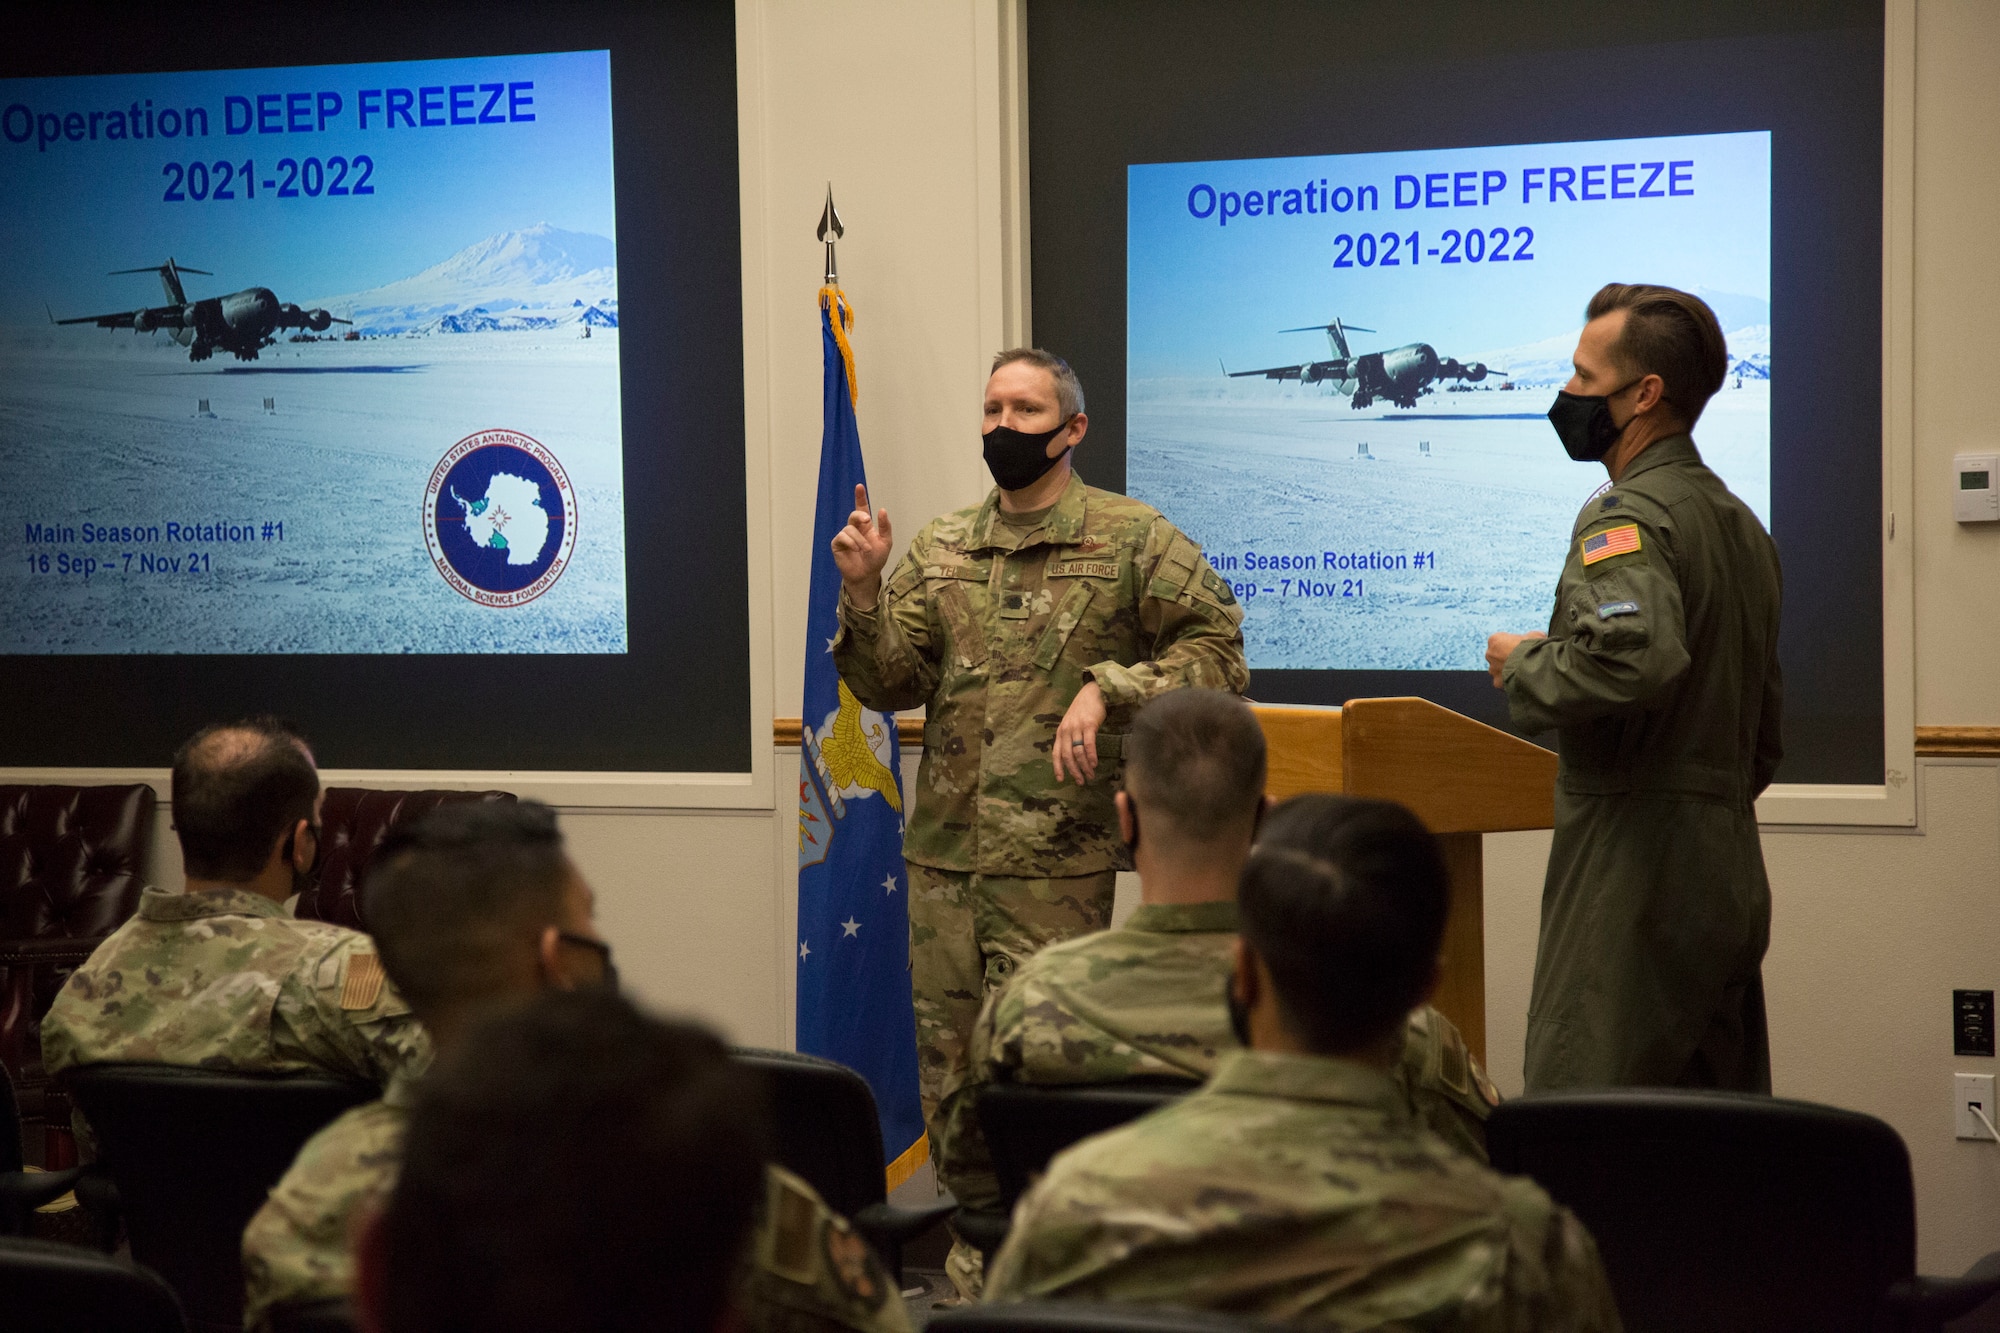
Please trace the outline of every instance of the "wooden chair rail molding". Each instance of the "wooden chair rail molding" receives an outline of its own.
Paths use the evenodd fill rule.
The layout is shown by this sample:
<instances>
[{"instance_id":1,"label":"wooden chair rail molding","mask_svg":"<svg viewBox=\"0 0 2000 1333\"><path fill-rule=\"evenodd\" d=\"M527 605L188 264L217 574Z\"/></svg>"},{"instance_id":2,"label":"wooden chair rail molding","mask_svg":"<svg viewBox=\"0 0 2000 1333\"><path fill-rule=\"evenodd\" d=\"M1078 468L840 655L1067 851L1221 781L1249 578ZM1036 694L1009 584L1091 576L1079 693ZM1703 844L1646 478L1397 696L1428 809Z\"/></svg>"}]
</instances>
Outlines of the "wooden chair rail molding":
<instances>
[{"instance_id":1,"label":"wooden chair rail molding","mask_svg":"<svg viewBox=\"0 0 2000 1333\"><path fill-rule=\"evenodd\" d=\"M799 747L802 743L802 719L798 717L774 717L774 745L780 747ZM899 744L906 746L921 746L924 722L922 718L898 714L897 723Z\"/></svg>"},{"instance_id":2,"label":"wooden chair rail molding","mask_svg":"<svg viewBox=\"0 0 2000 1333\"><path fill-rule=\"evenodd\" d=\"M1916 754L1921 757L2000 757L2000 726L1917 726L1915 742Z\"/></svg>"},{"instance_id":3,"label":"wooden chair rail molding","mask_svg":"<svg viewBox=\"0 0 2000 1333\"><path fill-rule=\"evenodd\" d=\"M2000 757L2000 726L1918 726L1915 732L1916 753L1921 757ZM782 747L795 747L801 744L801 719L797 717L776 717L774 721L774 745ZM905 745L920 745L922 740L923 719L902 714L898 719L899 741Z\"/></svg>"}]
</instances>

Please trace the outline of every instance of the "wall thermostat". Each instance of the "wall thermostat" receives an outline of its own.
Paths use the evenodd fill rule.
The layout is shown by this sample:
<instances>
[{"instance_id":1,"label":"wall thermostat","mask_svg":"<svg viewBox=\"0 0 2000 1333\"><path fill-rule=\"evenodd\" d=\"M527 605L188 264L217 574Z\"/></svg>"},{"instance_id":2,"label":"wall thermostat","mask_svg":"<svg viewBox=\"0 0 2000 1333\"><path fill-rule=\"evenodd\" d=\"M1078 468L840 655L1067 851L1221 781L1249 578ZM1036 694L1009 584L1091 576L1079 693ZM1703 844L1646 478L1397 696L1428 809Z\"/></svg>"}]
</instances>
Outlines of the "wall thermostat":
<instances>
[{"instance_id":1,"label":"wall thermostat","mask_svg":"<svg viewBox=\"0 0 2000 1333\"><path fill-rule=\"evenodd\" d=\"M1979 522L2000 521L2000 454L1959 454L1954 457L1954 518L1960 522Z\"/></svg>"}]
</instances>

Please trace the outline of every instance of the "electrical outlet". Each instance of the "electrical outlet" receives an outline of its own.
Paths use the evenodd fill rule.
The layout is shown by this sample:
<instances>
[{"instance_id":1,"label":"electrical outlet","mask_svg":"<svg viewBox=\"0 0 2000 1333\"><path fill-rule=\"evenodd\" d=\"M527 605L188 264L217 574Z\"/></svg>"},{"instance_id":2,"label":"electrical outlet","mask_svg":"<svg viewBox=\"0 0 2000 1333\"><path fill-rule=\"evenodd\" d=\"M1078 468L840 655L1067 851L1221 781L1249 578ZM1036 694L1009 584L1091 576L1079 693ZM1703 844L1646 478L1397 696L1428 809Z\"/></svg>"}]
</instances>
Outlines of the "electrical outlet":
<instances>
[{"instance_id":1,"label":"electrical outlet","mask_svg":"<svg viewBox=\"0 0 2000 1333\"><path fill-rule=\"evenodd\" d=\"M1954 1098L1955 1136L1960 1139L1994 1141L1994 1136L1968 1108L1969 1104L1976 1104L1988 1119L2000 1124L2000 1116L1995 1115L1995 1075L1954 1074Z\"/></svg>"}]
</instances>

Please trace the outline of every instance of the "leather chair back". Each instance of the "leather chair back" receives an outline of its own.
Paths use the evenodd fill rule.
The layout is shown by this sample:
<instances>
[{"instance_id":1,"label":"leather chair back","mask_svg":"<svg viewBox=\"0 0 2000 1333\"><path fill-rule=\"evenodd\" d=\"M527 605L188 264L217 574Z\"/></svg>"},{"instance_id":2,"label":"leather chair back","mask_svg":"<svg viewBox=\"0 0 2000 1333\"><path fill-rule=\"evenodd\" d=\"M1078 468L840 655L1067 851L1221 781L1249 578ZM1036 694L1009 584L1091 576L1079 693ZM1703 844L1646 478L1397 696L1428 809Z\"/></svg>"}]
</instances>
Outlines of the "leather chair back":
<instances>
[{"instance_id":1,"label":"leather chair back","mask_svg":"<svg viewBox=\"0 0 2000 1333\"><path fill-rule=\"evenodd\" d=\"M1529 1095L1497 1106L1486 1124L1492 1166L1503 1173L1528 1175L1575 1212L1595 1238L1629 1333L1699 1328L1713 1333L1865 1330L1872 1327L1886 1290L1915 1275L1915 1214L1908 1153L1894 1128L1866 1114L1808 1103L1734 1093L1653 1090Z\"/></svg>"},{"instance_id":2,"label":"leather chair back","mask_svg":"<svg viewBox=\"0 0 2000 1333\"><path fill-rule=\"evenodd\" d=\"M936 1227L957 1208L948 1193L930 1204L912 1207L887 1202L882 1132L872 1091L859 1072L833 1061L800 1053L739 1047L731 1053L736 1061L757 1073L766 1082L777 1162L809 1182L833 1211L845 1216L874 1247L893 1278L901 1284L903 1246Z\"/></svg>"},{"instance_id":3,"label":"leather chair back","mask_svg":"<svg viewBox=\"0 0 2000 1333\"><path fill-rule=\"evenodd\" d=\"M9 1333L73 1333L74 1329L117 1330L121 1333L184 1333L187 1327L175 1293L159 1276L142 1267L73 1245L19 1238L0 1238L0 1292L5 1292L4 1321Z\"/></svg>"},{"instance_id":4,"label":"leather chair back","mask_svg":"<svg viewBox=\"0 0 2000 1333\"><path fill-rule=\"evenodd\" d=\"M181 1297L192 1324L241 1328L244 1288L239 1256L243 1229L310 1136L347 1109L378 1097L378 1089L314 1076L232 1072L159 1065L108 1063L78 1067L64 1077L99 1141L100 1163L116 1185L133 1257L163 1275Z\"/></svg>"},{"instance_id":5,"label":"leather chair back","mask_svg":"<svg viewBox=\"0 0 2000 1333\"><path fill-rule=\"evenodd\" d=\"M147 882L157 798L150 784L96 786L0 785L0 1062L21 1084L28 1115L40 1115L42 1095L39 1024L62 983L99 941L129 919Z\"/></svg>"},{"instance_id":6,"label":"leather chair back","mask_svg":"<svg viewBox=\"0 0 2000 1333\"><path fill-rule=\"evenodd\" d=\"M1188 1079L1144 1078L1104 1084L1055 1086L997 1083L980 1090L978 1111L998 1179L1004 1213L1009 1215L1030 1183L1042 1173L1053 1156L1082 1139L1105 1132L1174 1101L1201 1085Z\"/></svg>"},{"instance_id":7,"label":"leather chair back","mask_svg":"<svg viewBox=\"0 0 2000 1333\"><path fill-rule=\"evenodd\" d=\"M348 787L327 787L321 813L324 848L319 884L300 896L293 909L296 917L330 922L359 930L366 930L360 893L369 863L391 827L399 822L420 816L444 804L459 801L516 801L515 794L501 791L385 790Z\"/></svg>"},{"instance_id":8,"label":"leather chair back","mask_svg":"<svg viewBox=\"0 0 2000 1333\"><path fill-rule=\"evenodd\" d=\"M759 1073L767 1081L775 1160L813 1186L830 1208L850 1219L886 1199L885 1161L876 1104L867 1082L856 1071L837 1062L805 1054L763 1049L735 1048L732 1058Z\"/></svg>"},{"instance_id":9,"label":"leather chair back","mask_svg":"<svg viewBox=\"0 0 2000 1333\"><path fill-rule=\"evenodd\" d=\"M92 786L0 785L0 940L100 937L118 928L134 911L148 870L156 796L149 784Z\"/></svg>"}]
</instances>

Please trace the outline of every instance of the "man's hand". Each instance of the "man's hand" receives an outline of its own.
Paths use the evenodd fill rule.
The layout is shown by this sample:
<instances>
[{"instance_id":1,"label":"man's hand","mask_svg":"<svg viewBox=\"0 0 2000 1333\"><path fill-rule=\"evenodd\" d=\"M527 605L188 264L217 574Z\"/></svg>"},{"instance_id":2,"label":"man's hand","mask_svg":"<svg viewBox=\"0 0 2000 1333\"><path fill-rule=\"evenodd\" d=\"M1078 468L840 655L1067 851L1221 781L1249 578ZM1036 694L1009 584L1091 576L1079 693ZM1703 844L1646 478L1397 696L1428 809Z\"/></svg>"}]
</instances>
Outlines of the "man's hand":
<instances>
[{"instance_id":1,"label":"man's hand","mask_svg":"<svg viewBox=\"0 0 2000 1333\"><path fill-rule=\"evenodd\" d=\"M1058 783L1071 776L1080 787L1094 777L1097 765L1096 734L1108 714L1101 690L1095 681L1088 681L1076 696L1057 729L1051 760Z\"/></svg>"},{"instance_id":2,"label":"man's hand","mask_svg":"<svg viewBox=\"0 0 2000 1333\"><path fill-rule=\"evenodd\" d=\"M868 611L875 606L880 588L880 574L887 562L893 542L892 528L886 510L870 512L865 486L857 485L855 489L855 507L846 525L832 540L831 549L850 599L859 610Z\"/></svg>"},{"instance_id":3,"label":"man's hand","mask_svg":"<svg viewBox=\"0 0 2000 1333\"><path fill-rule=\"evenodd\" d=\"M1490 636L1487 645L1485 655L1494 687L1502 689L1502 669L1509 656L1524 642L1533 639L1543 639L1547 637L1543 631L1531 631L1525 634L1495 633Z\"/></svg>"}]
</instances>

